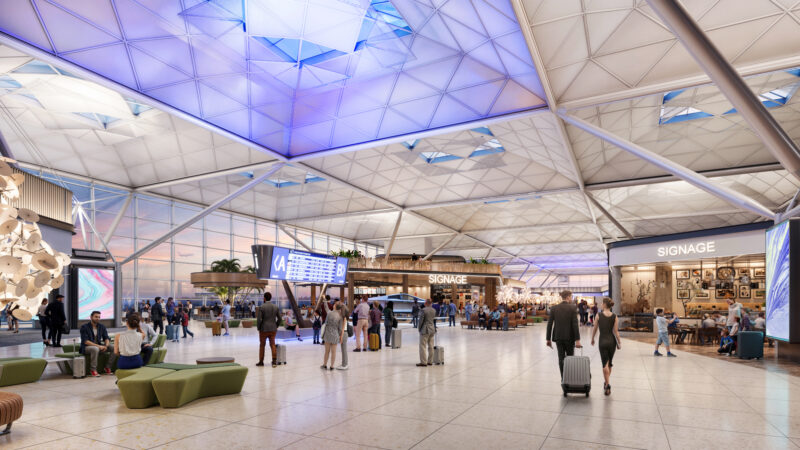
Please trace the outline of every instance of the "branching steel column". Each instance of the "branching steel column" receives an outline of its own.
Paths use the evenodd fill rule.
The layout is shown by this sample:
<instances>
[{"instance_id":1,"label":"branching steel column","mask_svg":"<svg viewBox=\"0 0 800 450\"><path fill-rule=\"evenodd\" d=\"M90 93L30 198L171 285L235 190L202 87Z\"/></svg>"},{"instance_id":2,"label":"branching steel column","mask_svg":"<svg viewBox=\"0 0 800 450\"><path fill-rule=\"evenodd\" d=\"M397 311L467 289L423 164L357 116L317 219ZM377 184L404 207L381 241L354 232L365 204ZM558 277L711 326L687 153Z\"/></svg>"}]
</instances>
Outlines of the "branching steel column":
<instances>
[{"instance_id":1,"label":"branching steel column","mask_svg":"<svg viewBox=\"0 0 800 450\"><path fill-rule=\"evenodd\" d=\"M459 233L455 233L457 234L454 234L448 239L443 243L437 247L424 257L423 256L422 261L428 260L430 258L439 251L452 241L454 239L461 234Z\"/></svg>"},{"instance_id":2,"label":"branching steel column","mask_svg":"<svg viewBox=\"0 0 800 450\"><path fill-rule=\"evenodd\" d=\"M291 232L282 225L278 225L278 228L291 237L292 237L292 239L306 250L313 253L313 249L306 244L298 238L297 234Z\"/></svg>"},{"instance_id":3,"label":"branching steel column","mask_svg":"<svg viewBox=\"0 0 800 450\"><path fill-rule=\"evenodd\" d=\"M106 234L102 239L104 246L109 243L120 222L131 202L133 197L133 193L129 192L120 210L115 217L112 222Z\"/></svg>"},{"instance_id":4,"label":"branching steel column","mask_svg":"<svg viewBox=\"0 0 800 450\"><path fill-rule=\"evenodd\" d=\"M599 209L601 213L607 217L628 239L633 239L634 237L631 233L604 208L589 192L584 192L586 197L593 205Z\"/></svg>"},{"instance_id":5,"label":"branching steel column","mask_svg":"<svg viewBox=\"0 0 800 450\"><path fill-rule=\"evenodd\" d=\"M531 266L531 264L528 264L525 269L519 277L520 282L526 273L527 273Z\"/></svg>"},{"instance_id":6,"label":"branching steel column","mask_svg":"<svg viewBox=\"0 0 800 450\"><path fill-rule=\"evenodd\" d=\"M770 219L775 219L775 214L768 208L756 201L736 191L721 185L715 185L707 178L662 156L613 134L584 120L568 115L560 110L559 115L567 122L636 156L660 168L705 191L722 199L731 204L740 208Z\"/></svg>"},{"instance_id":7,"label":"branching steel column","mask_svg":"<svg viewBox=\"0 0 800 450\"><path fill-rule=\"evenodd\" d=\"M403 214L402 210L398 211L398 215L394 229L386 251L385 257L385 261L389 261L390 256L395 239L397 235L402 218Z\"/></svg>"},{"instance_id":8,"label":"branching steel column","mask_svg":"<svg viewBox=\"0 0 800 450\"><path fill-rule=\"evenodd\" d=\"M124 260L120 265L123 265L140 257L172 237L213 212L254 187L279 170L286 164L277 162L272 168L261 175L253 179L235 191L225 196L196 214L186 221L150 243Z\"/></svg>"},{"instance_id":9,"label":"branching steel column","mask_svg":"<svg viewBox=\"0 0 800 450\"><path fill-rule=\"evenodd\" d=\"M677 0L646 0L649 5L673 33L721 91L728 99L779 162L798 179L800 179L800 151L793 141L731 65L722 55L703 31Z\"/></svg>"}]
</instances>

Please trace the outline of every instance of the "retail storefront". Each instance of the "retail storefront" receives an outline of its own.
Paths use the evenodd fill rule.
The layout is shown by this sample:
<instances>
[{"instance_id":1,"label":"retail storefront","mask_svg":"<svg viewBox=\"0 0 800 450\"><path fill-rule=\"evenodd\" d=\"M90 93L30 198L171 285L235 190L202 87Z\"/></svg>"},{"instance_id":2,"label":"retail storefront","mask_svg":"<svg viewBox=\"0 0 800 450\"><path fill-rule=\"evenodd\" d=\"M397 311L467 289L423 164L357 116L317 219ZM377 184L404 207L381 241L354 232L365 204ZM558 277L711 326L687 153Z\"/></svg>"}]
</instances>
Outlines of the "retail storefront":
<instances>
[{"instance_id":1,"label":"retail storefront","mask_svg":"<svg viewBox=\"0 0 800 450\"><path fill-rule=\"evenodd\" d=\"M612 297L618 314L634 317L638 314L652 314L657 307L672 311L683 317L696 318L715 311L727 311L727 299L733 299L753 311L763 310L766 295L765 264L765 230L772 222L759 223L642 239L617 242L609 245L610 284Z\"/></svg>"}]
</instances>

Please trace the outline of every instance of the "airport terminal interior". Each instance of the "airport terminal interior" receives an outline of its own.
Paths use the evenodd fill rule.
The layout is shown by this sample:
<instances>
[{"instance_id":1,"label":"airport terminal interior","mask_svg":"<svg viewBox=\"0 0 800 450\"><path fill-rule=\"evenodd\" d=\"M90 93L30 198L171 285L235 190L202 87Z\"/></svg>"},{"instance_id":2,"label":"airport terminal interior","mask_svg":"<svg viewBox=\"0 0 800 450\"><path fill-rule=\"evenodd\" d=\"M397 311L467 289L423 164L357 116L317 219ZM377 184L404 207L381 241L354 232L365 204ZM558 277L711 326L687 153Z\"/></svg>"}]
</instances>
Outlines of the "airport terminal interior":
<instances>
[{"instance_id":1,"label":"airport terminal interior","mask_svg":"<svg viewBox=\"0 0 800 450\"><path fill-rule=\"evenodd\" d=\"M800 449L800 240L800 1L785 0L0 0L0 448L459 449L511 448Z\"/></svg>"}]
</instances>

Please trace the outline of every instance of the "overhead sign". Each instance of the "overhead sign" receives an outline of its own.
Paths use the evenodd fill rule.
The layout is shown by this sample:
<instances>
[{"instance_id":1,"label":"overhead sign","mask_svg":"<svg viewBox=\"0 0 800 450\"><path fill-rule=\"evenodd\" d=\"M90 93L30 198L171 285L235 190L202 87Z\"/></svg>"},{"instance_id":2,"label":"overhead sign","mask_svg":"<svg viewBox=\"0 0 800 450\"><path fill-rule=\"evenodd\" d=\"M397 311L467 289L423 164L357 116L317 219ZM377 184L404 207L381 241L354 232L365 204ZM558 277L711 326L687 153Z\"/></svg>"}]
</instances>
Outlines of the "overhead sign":
<instances>
[{"instance_id":1,"label":"overhead sign","mask_svg":"<svg viewBox=\"0 0 800 450\"><path fill-rule=\"evenodd\" d=\"M657 251L658 257L673 256L682 256L702 254L712 254L716 252L716 242L712 240L713 241L707 241L684 243L658 247Z\"/></svg>"},{"instance_id":2,"label":"overhead sign","mask_svg":"<svg viewBox=\"0 0 800 450\"><path fill-rule=\"evenodd\" d=\"M467 275L456 275L434 274L429 274L429 283L434 284L467 284Z\"/></svg>"},{"instance_id":3,"label":"overhead sign","mask_svg":"<svg viewBox=\"0 0 800 450\"><path fill-rule=\"evenodd\" d=\"M765 253L765 234L762 229L741 232L725 233L703 237L655 242L648 242L636 245L613 247L609 249L609 266L620 266L664 262L674 262L712 257L724 257Z\"/></svg>"},{"instance_id":4,"label":"overhead sign","mask_svg":"<svg viewBox=\"0 0 800 450\"><path fill-rule=\"evenodd\" d=\"M304 282L335 284L345 284L348 267L349 259L345 258L280 247L264 245L254 245L252 248L256 273L259 279L271 279Z\"/></svg>"}]
</instances>

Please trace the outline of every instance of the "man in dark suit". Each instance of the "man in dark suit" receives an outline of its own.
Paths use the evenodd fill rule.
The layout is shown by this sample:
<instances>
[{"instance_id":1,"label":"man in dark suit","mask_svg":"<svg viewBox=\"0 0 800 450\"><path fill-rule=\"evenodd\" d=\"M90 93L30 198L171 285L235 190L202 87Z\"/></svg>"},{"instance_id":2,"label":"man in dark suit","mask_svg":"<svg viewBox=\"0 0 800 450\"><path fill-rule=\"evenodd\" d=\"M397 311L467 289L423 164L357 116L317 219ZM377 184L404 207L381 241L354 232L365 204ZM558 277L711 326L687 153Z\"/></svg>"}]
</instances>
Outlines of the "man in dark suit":
<instances>
[{"instance_id":1,"label":"man in dark suit","mask_svg":"<svg viewBox=\"0 0 800 450\"><path fill-rule=\"evenodd\" d=\"M61 339L63 325L67 322L63 302L64 296L60 294L56 296L56 300L48 304L45 313L47 315L50 327L50 339L53 344L53 347L57 348L61 347L60 343Z\"/></svg>"},{"instance_id":2,"label":"man in dark suit","mask_svg":"<svg viewBox=\"0 0 800 450\"><path fill-rule=\"evenodd\" d=\"M271 302L271 293L267 292L264 295L264 300L262 304L256 311L257 321L257 327L259 334L259 340L260 344L259 351L259 361L255 366L263 366L265 353L266 340L269 339L272 358L272 367L277 367L277 351L275 341L278 326L281 319L281 312L279 307Z\"/></svg>"},{"instance_id":3,"label":"man in dark suit","mask_svg":"<svg viewBox=\"0 0 800 450\"><path fill-rule=\"evenodd\" d=\"M550 313L547 325L546 338L546 345L552 348L552 341L556 341L559 363L559 368L563 376L563 366L565 356L573 356L575 347L581 348L580 333L577 316L578 312L576 306L571 302L572 292L565 290L560 293L562 302L552 307Z\"/></svg>"},{"instance_id":4,"label":"man in dark suit","mask_svg":"<svg viewBox=\"0 0 800 450\"><path fill-rule=\"evenodd\" d=\"M164 328L163 321L165 313L163 307L161 303L161 297L155 297L155 302L151 310L151 320L153 323L154 330L155 330L160 334L164 334Z\"/></svg>"}]
</instances>

